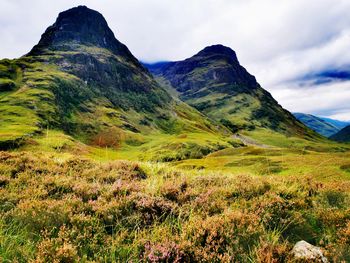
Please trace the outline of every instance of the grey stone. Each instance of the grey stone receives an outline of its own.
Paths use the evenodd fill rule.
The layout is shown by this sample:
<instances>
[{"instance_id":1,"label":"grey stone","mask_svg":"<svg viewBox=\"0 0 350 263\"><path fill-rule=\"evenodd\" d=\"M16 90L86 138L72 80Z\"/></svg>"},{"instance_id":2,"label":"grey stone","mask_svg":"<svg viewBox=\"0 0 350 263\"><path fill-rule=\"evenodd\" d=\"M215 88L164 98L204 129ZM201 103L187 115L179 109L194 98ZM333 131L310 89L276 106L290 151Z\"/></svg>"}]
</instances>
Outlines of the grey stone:
<instances>
[{"instance_id":1,"label":"grey stone","mask_svg":"<svg viewBox=\"0 0 350 263\"><path fill-rule=\"evenodd\" d=\"M292 250L292 253L296 259L314 260L317 262L327 263L329 262L325 256L324 256L322 251L321 248L312 245L305 241L300 241L295 244L295 245Z\"/></svg>"}]
</instances>

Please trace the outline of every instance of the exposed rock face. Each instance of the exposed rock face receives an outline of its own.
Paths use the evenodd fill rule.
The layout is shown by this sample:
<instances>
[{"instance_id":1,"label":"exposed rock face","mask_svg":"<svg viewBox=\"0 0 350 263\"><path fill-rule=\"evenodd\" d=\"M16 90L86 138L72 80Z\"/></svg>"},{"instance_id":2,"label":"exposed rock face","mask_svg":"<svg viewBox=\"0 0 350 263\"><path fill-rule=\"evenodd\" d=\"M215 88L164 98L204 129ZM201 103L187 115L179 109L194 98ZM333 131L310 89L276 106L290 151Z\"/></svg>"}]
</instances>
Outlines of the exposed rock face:
<instances>
[{"instance_id":1,"label":"exposed rock face","mask_svg":"<svg viewBox=\"0 0 350 263\"><path fill-rule=\"evenodd\" d=\"M125 93L136 92L143 97L141 106L137 106L137 111L144 110L149 110L153 111L155 107L160 107L169 103L171 99L166 92L160 88L149 73L130 52L127 47L116 39L103 16L97 11L90 9L85 6L79 6L60 13L55 23L47 29L36 46L31 50L27 56L38 58L39 60L57 65L63 71L76 76L96 91L98 96L102 95L106 97L116 106L125 109L134 108L135 103L130 103L130 98L126 98Z\"/></svg>"},{"instance_id":2,"label":"exposed rock face","mask_svg":"<svg viewBox=\"0 0 350 263\"><path fill-rule=\"evenodd\" d=\"M293 248L292 253L295 258L295 259L304 260L311 260L314 262L319 262L326 263L328 262L327 258L323 256L322 250L318 247L314 246L310 244L305 241L298 241Z\"/></svg>"},{"instance_id":3,"label":"exposed rock face","mask_svg":"<svg viewBox=\"0 0 350 263\"><path fill-rule=\"evenodd\" d=\"M222 45L214 45L205 48L197 54L192 57L182 61L162 65L164 66L158 71L154 71L160 73L167 78L176 89L177 91L192 94L205 86L211 85L230 84L234 84L246 88L253 89L258 87L255 77L248 73L245 68L240 65L235 52L231 49ZM201 76L196 76L192 73L201 68L206 69ZM230 90L233 92L236 90L232 89Z\"/></svg>"},{"instance_id":4,"label":"exposed rock face","mask_svg":"<svg viewBox=\"0 0 350 263\"><path fill-rule=\"evenodd\" d=\"M251 130L257 127L271 129L289 135L314 136L315 134L295 119L293 115L281 107L271 94L262 88L256 80L244 67L240 65L235 52L231 48L221 45L214 45L205 48L195 55L182 61L146 65L151 72L158 78L160 83L168 84L169 88L175 89L181 99L213 119L219 121L234 132L238 130Z\"/></svg>"},{"instance_id":5,"label":"exposed rock face","mask_svg":"<svg viewBox=\"0 0 350 263\"><path fill-rule=\"evenodd\" d=\"M117 40L101 14L84 6L79 6L60 13L55 23L46 30L39 42L27 55L15 60L0 60L1 71L0 78L0 92L10 92L5 97L0 96L0 122L6 132L0 139L0 147L7 148L12 145L16 145L28 134L40 133L46 127L61 130L70 135L80 139L87 143L94 143L102 137L111 137L111 134L126 133L132 137L135 133L148 134L154 132L174 132L175 126L178 133L183 129L207 131L211 129L218 130L204 116L182 102L176 101L157 83L149 72L131 53L126 46ZM19 133L17 126L24 127ZM21 92L11 92L21 88Z\"/></svg>"},{"instance_id":6,"label":"exposed rock face","mask_svg":"<svg viewBox=\"0 0 350 263\"><path fill-rule=\"evenodd\" d=\"M85 6L79 6L60 13L55 23L46 30L38 44L33 48L30 54L36 54L46 48L54 50L62 50L71 49L73 44L86 45L109 49L114 53L131 58L133 57L127 47L116 39L103 16L97 11L90 9Z\"/></svg>"}]
</instances>

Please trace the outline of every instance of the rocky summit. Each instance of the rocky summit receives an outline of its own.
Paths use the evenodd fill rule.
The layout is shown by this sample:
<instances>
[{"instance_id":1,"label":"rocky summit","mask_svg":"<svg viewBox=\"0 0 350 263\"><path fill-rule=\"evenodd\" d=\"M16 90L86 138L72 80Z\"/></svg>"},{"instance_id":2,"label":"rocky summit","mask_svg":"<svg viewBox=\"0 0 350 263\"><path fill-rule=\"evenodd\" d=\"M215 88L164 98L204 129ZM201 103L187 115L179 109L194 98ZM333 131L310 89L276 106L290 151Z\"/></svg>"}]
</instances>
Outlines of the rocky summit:
<instances>
[{"instance_id":1,"label":"rocky summit","mask_svg":"<svg viewBox=\"0 0 350 263\"><path fill-rule=\"evenodd\" d=\"M56 21L45 31L37 45L19 59L0 59L0 262L70 262L153 262L199 262L203 263L220 262L350 262L350 145L330 140L307 128L277 102L240 63L234 50L222 45L209 46L187 60L144 65L116 38L101 14L84 6L79 6L60 13ZM318 120L312 123L305 121L310 127L319 127L319 132L331 128ZM134 19L142 19L132 3L129 15ZM334 120L326 120L335 125L347 125ZM21 9L24 1L13 1ZM95 1L96 5L105 5L107 1ZM35 7L29 11L41 13ZM169 18L176 26L179 21Z\"/></svg>"},{"instance_id":2,"label":"rocky summit","mask_svg":"<svg viewBox=\"0 0 350 263\"><path fill-rule=\"evenodd\" d=\"M26 55L17 60L0 60L1 72L1 83L5 83L2 88L5 93L0 98L0 107L2 127L0 134L0 148L6 149L16 147L24 143L28 137L41 133L46 129L57 129L87 144L96 144L100 146L113 147L125 141L138 144L147 136L154 133L175 134L186 130L208 134L216 134L217 127L204 116L194 109L182 102L176 101L156 82L152 76L131 53L126 46L117 40L101 14L84 6L80 6L60 13L55 23L47 29L36 46ZM211 136L216 138L222 136L218 134Z\"/></svg>"},{"instance_id":3,"label":"rocky summit","mask_svg":"<svg viewBox=\"0 0 350 263\"><path fill-rule=\"evenodd\" d=\"M231 48L221 45L214 45L205 48L197 54L185 60L176 62L161 63L150 65L146 65L158 80L166 87L171 90L175 90L179 98L215 120L220 122L230 129L234 132L241 130L253 130L257 128L264 128L288 135L295 135L305 137L312 137L317 136L302 124L290 113L281 107L275 99L265 90L259 85L254 76L249 73L244 67L240 65L235 52Z\"/></svg>"},{"instance_id":4,"label":"rocky summit","mask_svg":"<svg viewBox=\"0 0 350 263\"><path fill-rule=\"evenodd\" d=\"M55 23L47 29L36 46L31 50L30 55L39 54L46 49L53 50L70 50L76 45L85 45L108 49L115 53L129 58L133 58L133 56L125 45L121 43L115 38L114 34L108 25L102 14L85 6L79 6L60 13Z\"/></svg>"}]
</instances>

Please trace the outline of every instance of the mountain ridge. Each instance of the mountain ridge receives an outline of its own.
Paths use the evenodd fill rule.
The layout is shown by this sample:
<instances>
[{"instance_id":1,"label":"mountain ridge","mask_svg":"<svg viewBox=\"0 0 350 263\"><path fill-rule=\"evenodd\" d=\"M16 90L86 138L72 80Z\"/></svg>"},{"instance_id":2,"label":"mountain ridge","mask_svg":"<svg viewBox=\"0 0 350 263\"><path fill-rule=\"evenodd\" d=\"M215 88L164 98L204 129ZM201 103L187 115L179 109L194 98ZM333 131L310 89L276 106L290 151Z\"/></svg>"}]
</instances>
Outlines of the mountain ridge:
<instances>
[{"instance_id":1,"label":"mountain ridge","mask_svg":"<svg viewBox=\"0 0 350 263\"><path fill-rule=\"evenodd\" d=\"M176 134L189 132L206 134L211 138L203 147L214 147L212 142L225 144L225 141L220 139L222 132L203 115L181 101L176 101L154 80L152 76L131 53L124 44L115 39L113 33L101 14L84 6L79 6L60 13L55 23L47 29L36 46L26 55L18 59L0 61L0 66L3 72L0 76L1 82L8 83L6 88L0 88L0 119L3 124L0 130L0 147L4 149L17 147L27 139L41 133L46 129L58 129L85 143L105 147L113 147L123 142L134 144L143 144L149 134ZM196 145L193 139L184 139L184 142L192 141Z\"/></svg>"},{"instance_id":2,"label":"mountain ridge","mask_svg":"<svg viewBox=\"0 0 350 263\"><path fill-rule=\"evenodd\" d=\"M350 125L348 125L336 133L331 136L330 135L330 139L340 142L350 142Z\"/></svg>"},{"instance_id":3,"label":"mountain ridge","mask_svg":"<svg viewBox=\"0 0 350 263\"><path fill-rule=\"evenodd\" d=\"M320 117L318 117L314 115L302 113L293 113L294 116L300 121L306 125L306 126L320 134L326 137L329 137L337 132L341 129L324 119Z\"/></svg>"},{"instance_id":4,"label":"mountain ridge","mask_svg":"<svg viewBox=\"0 0 350 263\"><path fill-rule=\"evenodd\" d=\"M230 48L219 44L207 47L191 57L181 61L169 62L163 62L156 64L144 64L162 85L169 90L173 90L177 92L180 99L184 101L210 117L223 123L234 132L241 130L250 130L256 127L271 129L287 135L295 135L303 137L317 137L317 135L311 131L301 123L295 119L293 115L281 107L271 94L262 88L256 80L244 67L240 65L235 52Z\"/></svg>"}]
</instances>

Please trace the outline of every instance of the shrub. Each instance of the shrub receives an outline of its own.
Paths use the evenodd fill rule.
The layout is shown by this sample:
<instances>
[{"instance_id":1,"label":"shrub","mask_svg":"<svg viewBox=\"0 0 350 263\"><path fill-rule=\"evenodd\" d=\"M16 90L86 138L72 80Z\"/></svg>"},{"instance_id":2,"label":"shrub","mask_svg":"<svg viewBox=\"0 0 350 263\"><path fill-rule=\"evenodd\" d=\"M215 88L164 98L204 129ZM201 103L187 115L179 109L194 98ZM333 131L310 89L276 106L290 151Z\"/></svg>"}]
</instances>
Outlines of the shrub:
<instances>
[{"instance_id":1,"label":"shrub","mask_svg":"<svg viewBox=\"0 0 350 263\"><path fill-rule=\"evenodd\" d=\"M58 229L64 224L69 222L69 208L65 200L58 200L60 201L52 200L45 200L41 201L37 200L26 200L20 202L17 207L7 216L16 222L20 222L28 228L28 230L34 234L40 234L44 230L53 230Z\"/></svg>"},{"instance_id":2,"label":"shrub","mask_svg":"<svg viewBox=\"0 0 350 263\"><path fill-rule=\"evenodd\" d=\"M257 262L262 263L274 263L285 262L289 262L291 261L291 257L290 252L291 248L285 243L279 244L275 244L261 240L259 246L260 247L257 247L255 251L255 255Z\"/></svg>"},{"instance_id":3,"label":"shrub","mask_svg":"<svg viewBox=\"0 0 350 263\"><path fill-rule=\"evenodd\" d=\"M39 243L38 250L35 262L39 263L52 262L62 262L69 263L78 262L80 259L77 251L77 247L72 244L64 235L66 229L63 225L60 230L58 238L50 238L47 233L44 234L45 238Z\"/></svg>"},{"instance_id":4,"label":"shrub","mask_svg":"<svg viewBox=\"0 0 350 263\"><path fill-rule=\"evenodd\" d=\"M155 243L147 242L142 249L141 260L147 262L154 262L173 263L186 262L186 257L184 253L181 249L176 243L167 241L168 242L159 243Z\"/></svg>"},{"instance_id":5,"label":"shrub","mask_svg":"<svg viewBox=\"0 0 350 263\"><path fill-rule=\"evenodd\" d=\"M259 218L253 214L237 212L231 212L223 215L210 217L204 220L196 218L187 226L186 233L186 237L190 242L190 247L187 247L186 253L192 256L194 261L207 262L230 262L234 261L241 262L247 261L249 256L249 250L258 244L259 237L262 233L262 229L259 226Z\"/></svg>"},{"instance_id":6,"label":"shrub","mask_svg":"<svg viewBox=\"0 0 350 263\"><path fill-rule=\"evenodd\" d=\"M335 190L328 190L324 192L324 196L329 205L333 207L337 207L339 208L343 206L345 201L346 195L345 193Z\"/></svg>"},{"instance_id":7,"label":"shrub","mask_svg":"<svg viewBox=\"0 0 350 263\"><path fill-rule=\"evenodd\" d=\"M160 221L164 221L168 216L177 214L177 205L162 198L158 197L153 197L145 195L141 195L136 201L136 205L135 209L139 212L141 217L144 224L149 225L153 223L154 222Z\"/></svg>"}]
</instances>

